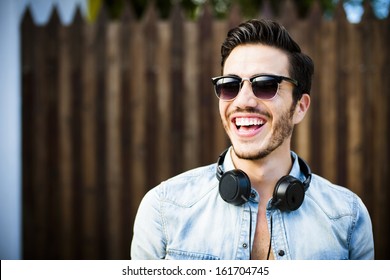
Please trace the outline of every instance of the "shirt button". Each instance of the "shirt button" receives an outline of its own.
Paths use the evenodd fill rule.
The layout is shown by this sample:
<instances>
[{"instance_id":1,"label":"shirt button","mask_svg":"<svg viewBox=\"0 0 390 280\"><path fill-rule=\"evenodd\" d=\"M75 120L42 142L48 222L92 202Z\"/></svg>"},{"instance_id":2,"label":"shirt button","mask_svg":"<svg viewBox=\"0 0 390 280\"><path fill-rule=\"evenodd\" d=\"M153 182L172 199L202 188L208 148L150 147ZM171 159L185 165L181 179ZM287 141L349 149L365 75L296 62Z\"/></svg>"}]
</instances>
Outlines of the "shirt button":
<instances>
[{"instance_id":1,"label":"shirt button","mask_svg":"<svg viewBox=\"0 0 390 280\"><path fill-rule=\"evenodd\" d=\"M248 246L247 243L243 243L242 246L245 250Z\"/></svg>"},{"instance_id":2,"label":"shirt button","mask_svg":"<svg viewBox=\"0 0 390 280\"><path fill-rule=\"evenodd\" d=\"M285 253L284 250L279 250L278 255L282 257L286 254Z\"/></svg>"},{"instance_id":3,"label":"shirt button","mask_svg":"<svg viewBox=\"0 0 390 280\"><path fill-rule=\"evenodd\" d=\"M256 196L256 195L253 191L250 196L252 196L250 197L254 199Z\"/></svg>"}]
</instances>

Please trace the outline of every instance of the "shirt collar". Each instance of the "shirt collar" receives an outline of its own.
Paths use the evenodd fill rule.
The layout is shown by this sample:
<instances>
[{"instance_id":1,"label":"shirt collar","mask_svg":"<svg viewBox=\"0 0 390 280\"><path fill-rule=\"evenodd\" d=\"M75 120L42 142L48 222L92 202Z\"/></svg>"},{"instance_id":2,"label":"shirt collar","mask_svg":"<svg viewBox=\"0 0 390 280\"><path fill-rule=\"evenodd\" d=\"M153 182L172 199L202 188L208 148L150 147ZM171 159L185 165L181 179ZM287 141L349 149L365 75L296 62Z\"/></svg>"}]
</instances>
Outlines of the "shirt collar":
<instances>
[{"instance_id":1,"label":"shirt collar","mask_svg":"<svg viewBox=\"0 0 390 280\"><path fill-rule=\"evenodd\" d=\"M289 174L290 175L298 179L303 182L306 179L302 171L301 171L298 159L298 155L295 152L291 151L291 155L293 162L293 164ZM234 164L232 160L231 153L232 147L229 147L229 149L225 156L223 164L223 168L224 172L226 172L235 169L235 168Z\"/></svg>"},{"instance_id":2,"label":"shirt collar","mask_svg":"<svg viewBox=\"0 0 390 280\"><path fill-rule=\"evenodd\" d=\"M306 179L304 174L301 170L299 163L297 154L295 152L291 151L291 155L293 162L293 164L291 170L289 174L290 175L298 179L303 182Z\"/></svg>"}]
</instances>

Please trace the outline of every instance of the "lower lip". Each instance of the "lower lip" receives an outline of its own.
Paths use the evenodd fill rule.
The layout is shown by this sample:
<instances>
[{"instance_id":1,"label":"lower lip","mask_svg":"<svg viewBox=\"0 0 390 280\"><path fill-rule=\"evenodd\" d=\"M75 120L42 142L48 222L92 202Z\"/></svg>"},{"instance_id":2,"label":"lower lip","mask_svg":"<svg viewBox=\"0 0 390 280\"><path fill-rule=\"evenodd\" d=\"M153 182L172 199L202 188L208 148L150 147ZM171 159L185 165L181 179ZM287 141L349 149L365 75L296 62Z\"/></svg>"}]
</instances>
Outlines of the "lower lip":
<instances>
[{"instance_id":1,"label":"lower lip","mask_svg":"<svg viewBox=\"0 0 390 280\"><path fill-rule=\"evenodd\" d=\"M243 128L238 129L236 125L233 122L232 126L233 125L234 130L238 136L243 137L248 137L246 138L252 137L260 133L261 132L264 125L260 126L250 126L248 129L246 128L243 129Z\"/></svg>"}]
</instances>

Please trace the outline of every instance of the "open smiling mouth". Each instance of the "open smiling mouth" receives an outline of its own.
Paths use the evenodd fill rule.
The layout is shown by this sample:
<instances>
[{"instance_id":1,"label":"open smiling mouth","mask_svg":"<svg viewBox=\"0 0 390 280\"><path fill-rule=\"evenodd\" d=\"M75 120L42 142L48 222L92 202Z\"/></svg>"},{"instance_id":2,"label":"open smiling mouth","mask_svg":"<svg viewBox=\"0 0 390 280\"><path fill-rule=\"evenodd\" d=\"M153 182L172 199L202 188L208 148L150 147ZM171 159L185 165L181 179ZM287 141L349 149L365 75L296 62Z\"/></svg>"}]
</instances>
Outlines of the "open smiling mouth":
<instances>
[{"instance_id":1,"label":"open smiling mouth","mask_svg":"<svg viewBox=\"0 0 390 280\"><path fill-rule=\"evenodd\" d=\"M236 118L232 121L235 123L237 130L243 132L247 132L254 131L259 129L265 124L265 120L258 118L251 118L239 117L237 118Z\"/></svg>"}]
</instances>

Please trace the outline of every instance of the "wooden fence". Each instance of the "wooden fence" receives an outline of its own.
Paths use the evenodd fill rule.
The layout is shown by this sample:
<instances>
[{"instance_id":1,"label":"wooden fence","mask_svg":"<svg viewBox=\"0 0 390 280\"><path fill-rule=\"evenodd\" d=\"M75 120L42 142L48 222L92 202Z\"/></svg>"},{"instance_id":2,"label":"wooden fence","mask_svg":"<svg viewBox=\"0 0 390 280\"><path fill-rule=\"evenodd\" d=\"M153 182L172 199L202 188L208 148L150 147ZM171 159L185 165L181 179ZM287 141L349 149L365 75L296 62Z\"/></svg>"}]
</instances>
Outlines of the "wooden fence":
<instances>
[{"instance_id":1,"label":"wooden fence","mask_svg":"<svg viewBox=\"0 0 390 280\"><path fill-rule=\"evenodd\" d=\"M220 123L217 98L213 94L210 77L220 74L220 46L229 28L243 20L236 7L226 20L215 20L206 5L201 17L195 21L184 19L179 5L174 8L169 19L161 20L152 5L141 20L136 19L128 6L120 20L110 21L104 8L94 24L86 23L78 11L72 24L67 26L61 25L57 11L53 11L50 21L44 26L36 26L28 9L21 24L22 42L23 231L23 258L28 259L128 259L134 218L138 205L145 192L163 180L190 168L215 162L220 152L229 144ZM389 180L389 150L390 63L389 59L390 31L389 19L377 21L368 5L361 23L350 25L340 4L333 20L322 19L320 8L316 4L306 19L298 19L293 6L287 4L278 18L314 60L316 68L312 94L312 106L306 120L296 127L293 143L293 149L309 162L313 171L356 192L366 204L372 217L378 259L390 259L389 227L390 201ZM267 9L260 11L259 17L273 17Z\"/></svg>"}]
</instances>

